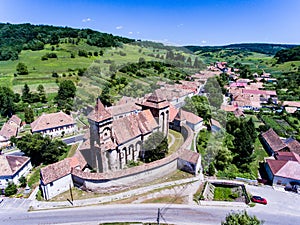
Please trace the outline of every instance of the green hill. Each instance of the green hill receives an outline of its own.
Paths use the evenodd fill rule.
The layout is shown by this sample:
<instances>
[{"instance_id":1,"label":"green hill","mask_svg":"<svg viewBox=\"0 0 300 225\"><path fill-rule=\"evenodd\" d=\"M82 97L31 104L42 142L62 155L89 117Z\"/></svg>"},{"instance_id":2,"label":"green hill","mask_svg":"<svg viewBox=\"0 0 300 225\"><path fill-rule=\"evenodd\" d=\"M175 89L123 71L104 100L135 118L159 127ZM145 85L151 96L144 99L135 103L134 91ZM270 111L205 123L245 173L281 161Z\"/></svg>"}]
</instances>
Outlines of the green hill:
<instances>
[{"instance_id":1,"label":"green hill","mask_svg":"<svg viewBox=\"0 0 300 225\"><path fill-rule=\"evenodd\" d=\"M28 84L31 91L36 92L37 87L42 84L50 101L56 95L59 83L67 79L76 83L77 89L76 95L82 104L93 104L95 98L101 94L103 89L109 87L109 102L115 101L123 95L139 96L151 91L159 80L174 82L180 79L184 79L187 74L193 73L204 67L199 57L189 53L178 47L165 46L159 43L140 41L135 42L131 39L114 36L87 29L76 29L39 25L21 24L17 25L7 24L0 24L2 28L0 49L2 57L7 49L11 49L12 57L8 60L0 60L0 85L12 88L14 92L21 94L24 85ZM19 63L24 63L28 70L28 75L21 75L17 72L16 68ZM104 38L108 42L101 42Z\"/></svg>"},{"instance_id":2,"label":"green hill","mask_svg":"<svg viewBox=\"0 0 300 225\"><path fill-rule=\"evenodd\" d=\"M81 39L86 39L86 43L91 46L106 47L116 47L120 45L120 43L127 43L134 42L135 40L127 38L115 36L111 35L112 34L103 33L89 29L75 29L67 27L59 27L43 25L21 24L8 24L0 23L0 60L8 60L10 59L14 60L18 59L18 54L23 50L42 50L46 44L50 44L54 45L58 44L62 38L69 38L65 41L78 44Z\"/></svg>"},{"instance_id":3,"label":"green hill","mask_svg":"<svg viewBox=\"0 0 300 225\"><path fill-rule=\"evenodd\" d=\"M271 55L275 55L279 50L285 49L289 49L298 46L296 45L282 44L278 44L258 43L242 43L240 44L233 44L222 46L185 46L185 49L186 48L193 52L205 53L206 52L216 52L218 51L227 49L228 50L233 50L241 52L255 52L263 54Z\"/></svg>"}]
</instances>

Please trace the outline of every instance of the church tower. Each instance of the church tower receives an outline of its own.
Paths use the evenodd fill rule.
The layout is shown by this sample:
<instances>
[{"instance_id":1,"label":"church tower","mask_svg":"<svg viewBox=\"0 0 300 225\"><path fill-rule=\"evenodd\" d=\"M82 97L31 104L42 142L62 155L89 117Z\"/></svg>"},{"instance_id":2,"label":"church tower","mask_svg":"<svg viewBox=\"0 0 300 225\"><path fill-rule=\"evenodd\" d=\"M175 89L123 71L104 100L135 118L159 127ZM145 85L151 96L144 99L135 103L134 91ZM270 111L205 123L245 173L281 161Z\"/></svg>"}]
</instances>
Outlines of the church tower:
<instances>
[{"instance_id":1,"label":"church tower","mask_svg":"<svg viewBox=\"0 0 300 225\"><path fill-rule=\"evenodd\" d=\"M90 147L91 151L89 163L92 168L96 169L97 172L105 172L109 170L109 165L107 157L105 150L112 150L110 149L105 149L103 145L108 145L112 148L114 147L113 140L112 122L113 120L111 113L107 111L102 103L98 97L94 110L88 115L88 119L90 126Z\"/></svg>"},{"instance_id":2,"label":"church tower","mask_svg":"<svg viewBox=\"0 0 300 225\"><path fill-rule=\"evenodd\" d=\"M146 101L138 105L142 106L142 110L145 110L150 109L151 112L153 116L156 120L160 127L159 126L159 131L163 133L166 137L168 135L169 129L169 104L166 99L165 97L164 99L163 92L159 89L153 92L146 100Z\"/></svg>"}]
</instances>

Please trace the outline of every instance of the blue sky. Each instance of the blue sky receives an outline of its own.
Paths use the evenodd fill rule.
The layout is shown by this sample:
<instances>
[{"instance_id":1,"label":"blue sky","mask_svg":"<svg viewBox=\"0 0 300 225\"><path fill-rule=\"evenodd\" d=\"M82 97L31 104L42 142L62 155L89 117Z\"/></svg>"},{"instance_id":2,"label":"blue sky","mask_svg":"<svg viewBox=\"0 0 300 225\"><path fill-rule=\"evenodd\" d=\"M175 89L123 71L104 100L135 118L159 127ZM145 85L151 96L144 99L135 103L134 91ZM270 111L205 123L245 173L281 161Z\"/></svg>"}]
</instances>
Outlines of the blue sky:
<instances>
[{"instance_id":1,"label":"blue sky","mask_svg":"<svg viewBox=\"0 0 300 225\"><path fill-rule=\"evenodd\" d=\"M80 28L89 28L100 31L143 40L153 40L176 45L220 45L234 43L262 42L267 43L289 43L300 44L300 0L294 0L181 0L122 0L71 0L4 0L0 0L0 22L19 23L47 24Z\"/></svg>"}]
</instances>

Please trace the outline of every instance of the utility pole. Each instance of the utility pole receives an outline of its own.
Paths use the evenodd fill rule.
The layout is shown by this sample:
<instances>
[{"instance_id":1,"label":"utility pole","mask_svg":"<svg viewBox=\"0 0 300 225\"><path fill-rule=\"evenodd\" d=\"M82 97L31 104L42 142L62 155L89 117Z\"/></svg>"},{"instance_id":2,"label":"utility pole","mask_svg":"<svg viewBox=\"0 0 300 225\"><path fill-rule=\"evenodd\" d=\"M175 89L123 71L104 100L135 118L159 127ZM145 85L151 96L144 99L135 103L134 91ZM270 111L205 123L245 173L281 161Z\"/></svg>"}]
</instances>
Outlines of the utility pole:
<instances>
[{"instance_id":1,"label":"utility pole","mask_svg":"<svg viewBox=\"0 0 300 225\"><path fill-rule=\"evenodd\" d=\"M160 225L160 208L158 208L157 221L157 225Z\"/></svg>"}]
</instances>

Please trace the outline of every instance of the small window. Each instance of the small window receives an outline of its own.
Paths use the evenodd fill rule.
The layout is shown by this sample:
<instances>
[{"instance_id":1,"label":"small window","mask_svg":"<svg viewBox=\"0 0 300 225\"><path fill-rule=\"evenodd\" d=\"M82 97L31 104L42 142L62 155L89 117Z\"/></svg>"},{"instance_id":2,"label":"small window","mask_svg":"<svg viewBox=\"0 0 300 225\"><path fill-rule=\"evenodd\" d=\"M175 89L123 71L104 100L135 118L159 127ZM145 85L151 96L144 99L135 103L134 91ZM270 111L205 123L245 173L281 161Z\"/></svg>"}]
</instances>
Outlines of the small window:
<instances>
[{"instance_id":1,"label":"small window","mask_svg":"<svg viewBox=\"0 0 300 225\"><path fill-rule=\"evenodd\" d=\"M53 182L50 182L50 186L52 187L53 186Z\"/></svg>"}]
</instances>

